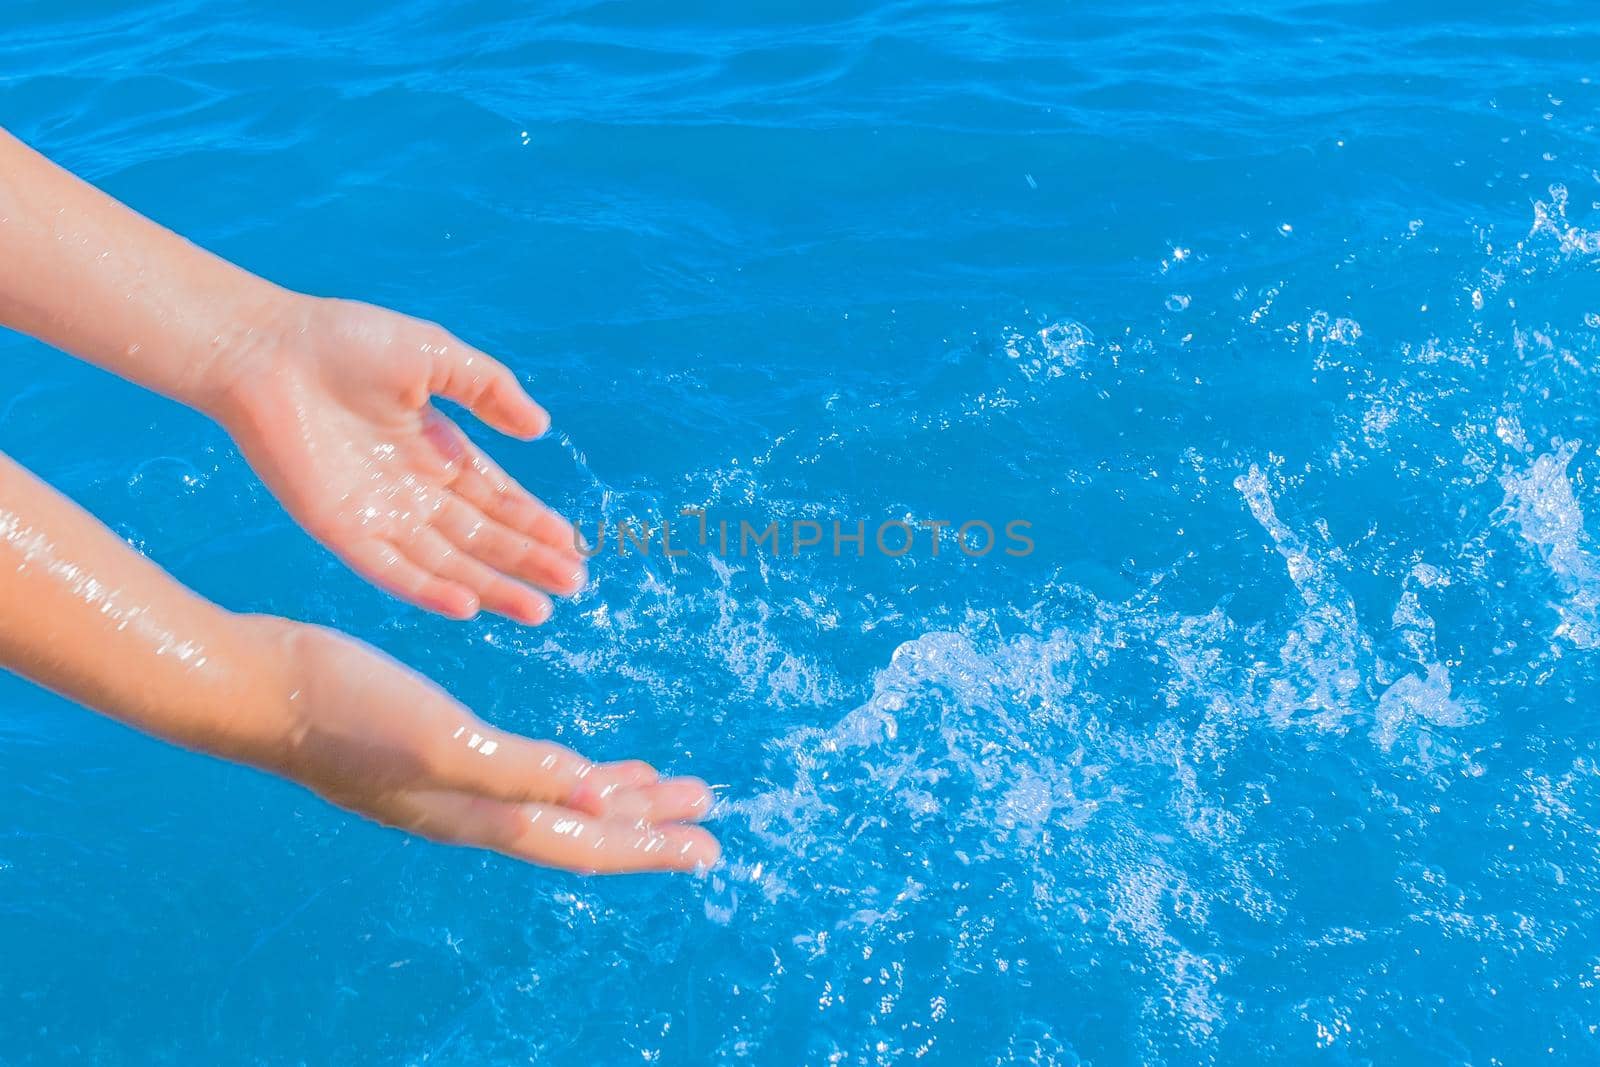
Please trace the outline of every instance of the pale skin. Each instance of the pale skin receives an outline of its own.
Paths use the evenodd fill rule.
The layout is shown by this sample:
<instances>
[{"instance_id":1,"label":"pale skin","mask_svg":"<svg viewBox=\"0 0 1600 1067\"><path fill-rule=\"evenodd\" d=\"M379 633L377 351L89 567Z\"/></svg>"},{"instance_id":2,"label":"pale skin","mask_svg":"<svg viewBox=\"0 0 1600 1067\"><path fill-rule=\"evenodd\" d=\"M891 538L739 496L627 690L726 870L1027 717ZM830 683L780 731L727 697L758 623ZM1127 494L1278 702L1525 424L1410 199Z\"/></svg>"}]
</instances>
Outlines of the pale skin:
<instances>
[{"instance_id":1,"label":"pale skin","mask_svg":"<svg viewBox=\"0 0 1600 1067\"><path fill-rule=\"evenodd\" d=\"M436 395L456 401L497 430L526 440L545 431L549 418L503 365L432 325L381 308L290 293L205 252L75 178L0 129L0 322L215 417L293 517L354 570L400 598L456 619L487 609L533 625L549 617L552 594L574 593L586 579L570 526L511 480L430 403ZM351 638L283 619L230 613L187 590L88 515L0 455L0 664L95 710L181 745L281 774L355 813L440 841L485 848L539 864L581 871L690 870L716 862L719 846L696 822L709 808L710 792L695 778L663 779L642 761L595 764L562 747L495 730L425 679Z\"/></svg>"}]
</instances>

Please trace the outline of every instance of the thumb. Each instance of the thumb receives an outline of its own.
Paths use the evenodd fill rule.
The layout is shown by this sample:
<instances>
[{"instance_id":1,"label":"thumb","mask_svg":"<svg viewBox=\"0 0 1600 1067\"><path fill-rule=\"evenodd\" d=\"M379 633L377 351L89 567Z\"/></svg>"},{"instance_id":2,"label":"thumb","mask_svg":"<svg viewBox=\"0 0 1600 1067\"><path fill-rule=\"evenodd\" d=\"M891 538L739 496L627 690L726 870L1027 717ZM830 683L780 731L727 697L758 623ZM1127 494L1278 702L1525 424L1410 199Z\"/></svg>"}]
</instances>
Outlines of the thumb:
<instances>
[{"instance_id":1,"label":"thumb","mask_svg":"<svg viewBox=\"0 0 1600 1067\"><path fill-rule=\"evenodd\" d=\"M511 371L502 363L441 331L442 343L421 346L432 356L431 393L461 404L486 424L503 433L523 439L537 438L549 428L549 414L527 394Z\"/></svg>"},{"instance_id":2,"label":"thumb","mask_svg":"<svg viewBox=\"0 0 1600 1067\"><path fill-rule=\"evenodd\" d=\"M632 761L610 764L593 763L560 744L529 739L470 719L461 721L447 740L442 738L430 761L431 779L435 787L510 802L544 802L593 813L602 812L613 792L654 784L659 776L648 764Z\"/></svg>"}]
</instances>

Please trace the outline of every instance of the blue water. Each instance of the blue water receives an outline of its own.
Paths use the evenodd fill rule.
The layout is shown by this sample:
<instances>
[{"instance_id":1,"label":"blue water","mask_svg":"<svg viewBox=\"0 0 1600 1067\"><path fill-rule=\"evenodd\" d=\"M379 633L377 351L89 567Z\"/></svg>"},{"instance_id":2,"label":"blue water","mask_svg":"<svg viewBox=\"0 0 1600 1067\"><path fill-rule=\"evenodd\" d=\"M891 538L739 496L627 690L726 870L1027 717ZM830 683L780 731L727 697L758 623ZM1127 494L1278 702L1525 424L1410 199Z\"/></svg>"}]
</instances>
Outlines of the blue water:
<instances>
[{"instance_id":1,"label":"blue water","mask_svg":"<svg viewBox=\"0 0 1600 1067\"><path fill-rule=\"evenodd\" d=\"M1032 555L602 555L593 587L538 631L486 617L461 626L409 610L358 582L289 522L214 425L14 335L0 336L0 444L210 598L348 629L427 673L494 722L610 757L640 755L718 784L725 864L706 878L581 879L408 839L350 818L281 781L160 746L11 679L0 681L0 1062L580 1064L594 1063L1515 1064L1600 1060L1600 757L1593 738L1600 665L1600 253L1599 16L1589 4L1197 3L549 3L135 3L13 0L0 36L0 123L164 223L280 282L433 317L511 362L556 416L557 433L529 446L471 429L507 468L586 526L707 507L715 519L1031 521Z\"/></svg>"}]
</instances>

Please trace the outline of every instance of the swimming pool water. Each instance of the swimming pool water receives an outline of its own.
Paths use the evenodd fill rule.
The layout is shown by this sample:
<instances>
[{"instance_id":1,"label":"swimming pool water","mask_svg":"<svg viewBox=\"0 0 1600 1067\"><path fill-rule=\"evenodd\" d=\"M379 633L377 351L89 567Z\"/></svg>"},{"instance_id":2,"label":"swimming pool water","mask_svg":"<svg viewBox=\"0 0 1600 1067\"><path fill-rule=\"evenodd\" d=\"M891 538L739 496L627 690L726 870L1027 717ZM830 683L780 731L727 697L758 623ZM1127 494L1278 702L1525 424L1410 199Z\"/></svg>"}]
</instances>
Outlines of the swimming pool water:
<instances>
[{"instance_id":1,"label":"swimming pool water","mask_svg":"<svg viewBox=\"0 0 1600 1067\"><path fill-rule=\"evenodd\" d=\"M276 780L160 746L8 678L0 686L0 1062L213 1063L1591 1063L1600 1057L1600 766L1593 737L1600 648L1600 254L1599 19L1589 5L1124 2L604 3L17 3L0 31L0 123L152 216L279 282L434 317L512 363L556 416L557 433L526 447L471 429L506 467L586 526L700 509L738 521L1028 520L1033 554L602 555L591 588L543 629L435 620L366 588L293 527L213 425L11 334L0 338L0 444L212 599L345 628L431 675L492 721L610 758L637 754L717 783L725 864L706 878L585 880L418 842L355 820Z\"/></svg>"}]
</instances>

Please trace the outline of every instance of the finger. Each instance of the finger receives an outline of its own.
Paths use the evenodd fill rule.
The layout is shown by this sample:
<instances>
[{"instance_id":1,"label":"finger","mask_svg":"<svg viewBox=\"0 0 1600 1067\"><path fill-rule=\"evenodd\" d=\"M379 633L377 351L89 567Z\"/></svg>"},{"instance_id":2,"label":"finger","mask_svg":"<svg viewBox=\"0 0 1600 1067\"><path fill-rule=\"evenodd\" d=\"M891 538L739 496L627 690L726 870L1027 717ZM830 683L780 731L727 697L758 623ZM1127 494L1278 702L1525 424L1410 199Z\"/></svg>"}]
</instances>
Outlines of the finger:
<instances>
[{"instance_id":1,"label":"finger","mask_svg":"<svg viewBox=\"0 0 1600 1067\"><path fill-rule=\"evenodd\" d=\"M528 823L503 852L535 862L586 873L615 873L652 870L683 871L714 865L720 857L720 847L714 837L702 828L674 824L659 826L586 816L553 806L529 805L523 809Z\"/></svg>"},{"instance_id":2,"label":"finger","mask_svg":"<svg viewBox=\"0 0 1600 1067\"><path fill-rule=\"evenodd\" d=\"M429 781L439 788L509 802L543 802L600 812L605 798L624 785L624 777L609 765L598 765L560 744L521 737L477 721L458 726L441 748L431 753Z\"/></svg>"},{"instance_id":3,"label":"finger","mask_svg":"<svg viewBox=\"0 0 1600 1067\"><path fill-rule=\"evenodd\" d=\"M513 530L524 533L579 563L584 559L576 547L576 532L572 524L529 493L480 451L474 448L469 460L461 464L450 488L484 514Z\"/></svg>"},{"instance_id":4,"label":"finger","mask_svg":"<svg viewBox=\"0 0 1600 1067\"><path fill-rule=\"evenodd\" d=\"M551 601L542 593L493 569L466 551L458 548L438 530L430 526L418 530L406 548L407 555L418 565L443 580L463 586L475 593L483 608L525 624L537 625L549 619L553 609Z\"/></svg>"},{"instance_id":5,"label":"finger","mask_svg":"<svg viewBox=\"0 0 1600 1067\"><path fill-rule=\"evenodd\" d=\"M587 570L584 565L525 534L521 534L482 514L471 504L458 496L445 505L435 522L436 527L458 548L492 568L558 594L571 595L581 589L587 578Z\"/></svg>"},{"instance_id":6,"label":"finger","mask_svg":"<svg viewBox=\"0 0 1600 1067\"><path fill-rule=\"evenodd\" d=\"M394 544L376 539L357 541L341 553L349 566L371 582L392 595L426 609L459 620L469 619L478 613L480 602L478 594L463 584L442 577L410 560Z\"/></svg>"},{"instance_id":7,"label":"finger","mask_svg":"<svg viewBox=\"0 0 1600 1067\"><path fill-rule=\"evenodd\" d=\"M638 825L591 816L550 804L511 804L453 793L414 793L407 796L408 828L436 840L485 848L536 864L586 873L617 873L651 871L685 871L712 865L720 858L720 845L701 827Z\"/></svg>"},{"instance_id":8,"label":"finger","mask_svg":"<svg viewBox=\"0 0 1600 1067\"><path fill-rule=\"evenodd\" d=\"M641 760L625 760L604 763L599 766L608 777L608 781L625 787L634 787L651 785L660 780L659 772L650 764Z\"/></svg>"},{"instance_id":9,"label":"finger","mask_svg":"<svg viewBox=\"0 0 1600 1067\"><path fill-rule=\"evenodd\" d=\"M530 439L543 434L550 424L547 412L530 398L510 370L498 361L462 342L446 332L440 330L420 346L434 359L429 388L433 394L443 396L471 410L475 416L497 430L519 438Z\"/></svg>"},{"instance_id":10,"label":"finger","mask_svg":"<svg viewBox=\"0 0 1600 1067\"><path fill-rule=\"evenodd\" d=\"M665 780L658 783L634 789L620 790L606 801L604 812L607 816L620 820L661 824L701 820L709 812L713 797L705 783L697 779L685 777Z\"/></svg>"},{"instance_id":11,"label":"finger","mask_svg":"<svg viewBox=\"0 0 1600 1067\"><path fill-rule=\"evenodd\" d=\"M593 814L605 814L615 795L655 786L660 776L650 764L637 760L596 764L557 743L529 739L479 722L458 727L430 764L430 781L438 787L513 802L551 802Z\"/></svg>"}]
</instances>

